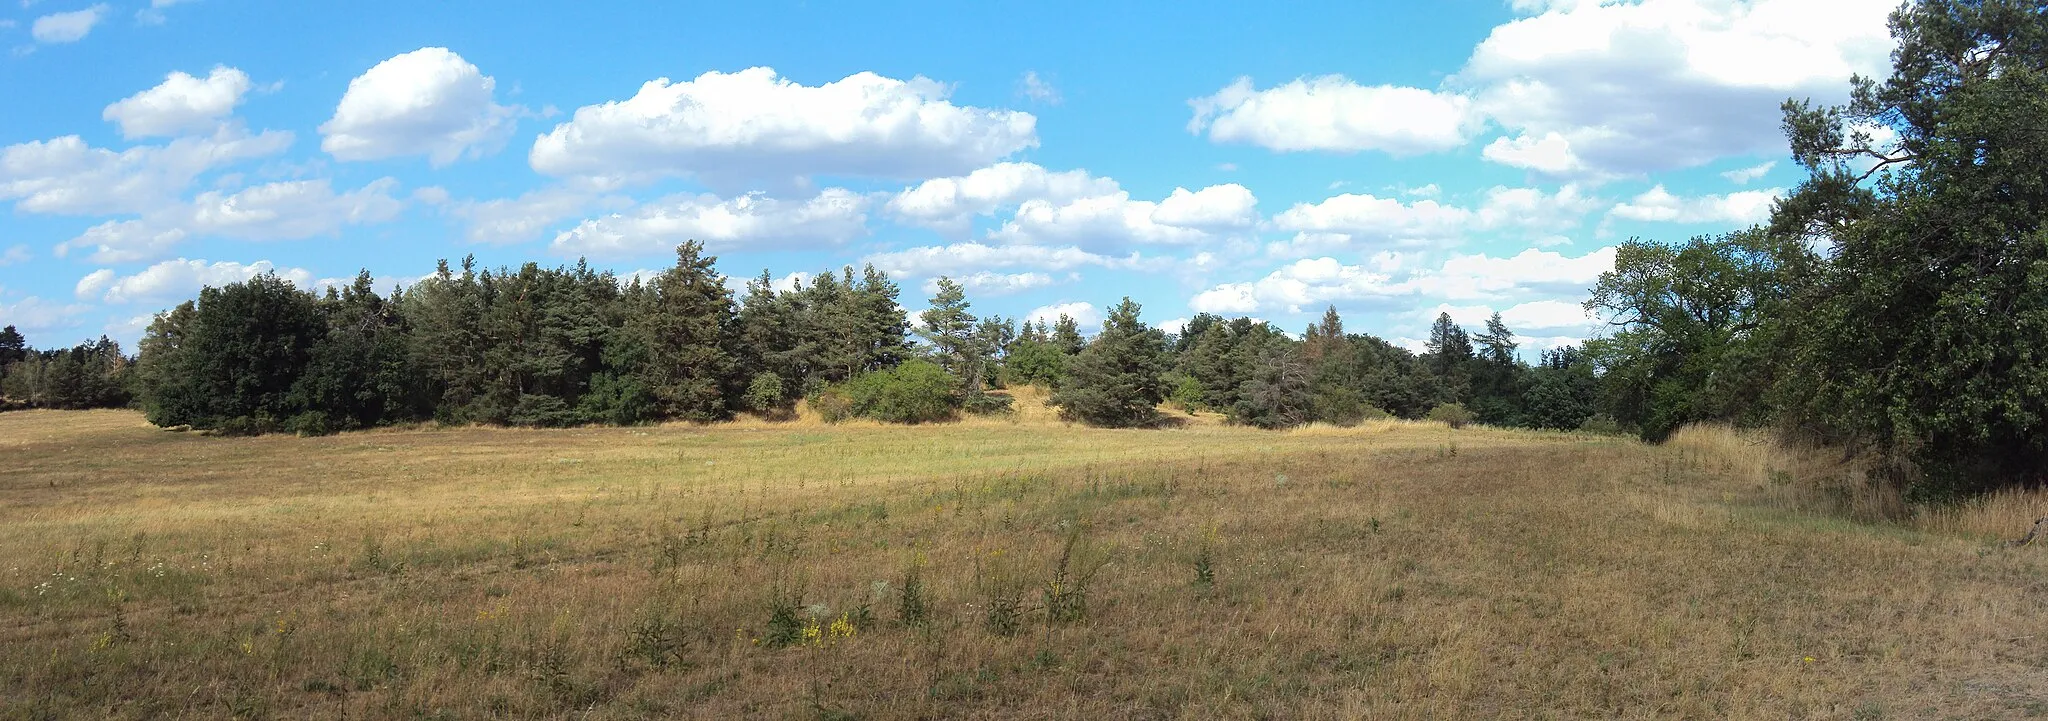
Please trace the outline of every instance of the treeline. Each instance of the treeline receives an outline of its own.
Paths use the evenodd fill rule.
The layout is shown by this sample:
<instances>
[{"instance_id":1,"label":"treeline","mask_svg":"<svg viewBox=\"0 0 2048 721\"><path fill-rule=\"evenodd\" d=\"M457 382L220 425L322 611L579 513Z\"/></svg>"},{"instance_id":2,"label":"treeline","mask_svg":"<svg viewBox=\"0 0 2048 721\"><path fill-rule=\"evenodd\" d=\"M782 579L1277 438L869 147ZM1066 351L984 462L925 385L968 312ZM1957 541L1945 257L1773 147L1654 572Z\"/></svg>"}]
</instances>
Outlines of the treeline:
<instances>
[{"instance_id":1,"label":"treeline","mask_svg":"<svg viewBox=\"0 0 2048 721\"><path fill-rule=\"evenodd\" d=\"M1521 360L1515 335L1495 313L1478 336L1470 334L1444 313L1435 320L1425 354L1417 355L1372 335L1346 333L1339 315L1333 308L1296 338L1267 323L1202 314L1192 319L1174 342L1175 362L1169 376L1171 400L1178 405L1221 412L1236 422L1268 428L1282 428L1313 422L1347 425L1375 417L1437 417L1459 423L1472 420L1492 425L1559 429L1612 428L1595 407L1597 388L1592 365L1575 346L1543 351L1534 367Z\"/></svg>"},{"instance_id":2,"label":"treeline","mask_svg":"<svg viewBox=\"0 0 2048 721\"><path fill-rule=\"evenodd\" d=\"M0 328L0 410L13 408L83 409L127 406L130 402L130 379L131 359L124 355L118 343L104 337L66 349L37 350L28 345L25 337L13 325Z\"/></svg>"},{"instance_id":3,"label":"treeline","mask_svg":"<svg viewBox=\"0 0 2048 721\"><path fill-rule=\"evenodd\" d=\"M1592 366L1574 349L1561 349L1531 368L1516 357L1514 335L1494 319L1476 343L1447 317L1440 318L1428 353L1419 356L1370 335L1346 334L1334 309L1297 339L1269 324L1201 314L1175 335L1147 326L1129 299L1111 310L1101 332L1087 339L1069 316L1052 323L975 316L961 286L945 278L915 323L902 311L897 284L874 268L823 273L778 290L766 271L735 294L696 242L681 245L675 266L649 278L622 279L582 263L560 268L477 269L471 261L380 296L368 274L316 295L269 274L215 288L155 318L132 364L107 342L56 355L110 358L106 377L123 392L86 405L122 404L129 389L152 423L234 433L316 433L422 421L540 426L722 420L744 411L785 418L802 398L830 421L853 416L908 423L1011 410L1009 395L989 392L1015 384L1044 385L1067 418L1104 427L1156 424L1161 403L1222 413L1235 422L1274 429L1314 422L1345 424L1388 415L1575 429L1595 414Z\"/></svg>"},{"instance_id":4,"label":"treeline","mask_svg":"<svg viewBox=\"0 0 2048 721\"><path fill-rule=\"evenodd\" d=\"M423 420L539 426L728 418L743 407L772 412L803 394L867 373L895 367L914 355L895 285L879 271L826 273L793 290L776 293L765 276L750 283L738 303L697 243L681 246L675 266L654 277L625 281L586 266L479 270L466 261L458 273L443 262L434 275L384 297L375 292L369 274L317 297L269 275L212 289L158 317L145 333L136 366L138 396L152 423L236 432L283 430L313 433Z\"/></svg>"},{"instance_id":5,"label":"treeline","mask_svg":"<svg viewBox=\"0 0 2048 721\"><path fill-rule=\"evenodd\" d=\"M132 364L106 339L61 351L29 351L16 332L0 336L0 389L11 402L60 408L139 403L154 423L241 432L319 432L422 420L531 425L725 419L742 410L783 416L803 397L828 418L862 416L905 423L1008 410L1005 384L1043 384L1066 417L1105 427L1155 424L1161 403L1222 413L1235 422L1274 429L1314 422L1346 424L1381 415L1544 428L1627 429L1655 441L1686 424L1709 421L1775 428L1785 437L1857 453L1918 500L1947 498L2012 484L2048 484L2048 167L2048 0L1908 3L1893 15L1895 73L1887 80L1855 78L1848 106L1783 105L1785 132L1806 179L1775 207L1768 225L1673 245L1630 239L1585 304L1614 330L1581 346L1545 350L1531 366L1497 315L1476 335L1440 315L1422 355L1344 328L1334 309L1296 337L1264 322L1199 315L1174 335L1147 326L1128 298L1110 312L1100 334L1084 340L1071 318L1052 324L975 317L960 287L945 279L915 326L898 305L899 287L875 269L830 271L781 291L763 273L737 299L693 242L661 276L625 281L585 266L479 271L468 262L381 298L367 276L317 297L269 275L215 289L156 318Z\"/></svg>"}]
</instances>

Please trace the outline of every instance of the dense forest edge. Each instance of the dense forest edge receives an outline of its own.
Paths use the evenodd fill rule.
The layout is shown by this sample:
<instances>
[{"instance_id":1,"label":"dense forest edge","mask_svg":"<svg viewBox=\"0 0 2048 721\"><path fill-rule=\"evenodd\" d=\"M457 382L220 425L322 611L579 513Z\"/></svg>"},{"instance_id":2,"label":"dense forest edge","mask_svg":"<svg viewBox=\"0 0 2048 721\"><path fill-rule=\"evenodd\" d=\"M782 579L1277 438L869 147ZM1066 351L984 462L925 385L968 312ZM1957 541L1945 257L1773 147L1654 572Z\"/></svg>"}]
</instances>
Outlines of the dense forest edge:
<instances>
[{"instance_id":1,"label":"dense forest edge","mask_svg":"<svg viewBox=\"0 0 2048 721\"><path fill-rule=\"evenodd\" d=\"M778 290L766 272L734 291L695 241L679 247L675 266L651 278L622 279L586 266L477 269L471 261L380 296L368 274L317 295L271 275L212 289L154 318L133 358L105 337L69 349L35 350L11 327L0 333L0 388L9 406L76 408L134 405L155 424L235 434L281 432L313 434L421 421L542 426L724 420L743 412L786 417L800 399L830 420L857 416L908 424L1009 410L1008 385L1044 385L1065 419L1109 428L1160 426L1160 406L1221 413L1231 422L1273 429L1392 416L1522 427L1632 432L1653 441L1702 421L1773 430L1786 442L1838 449L1917 501L1940 501L2048 479L2048 164L2048 5L2036 0L1922 1L1893 13L1893 76L1851 79L1851 102L1837 107L1790 99L1782 106L1785 136L1806 177L1762 226L1675 243L1627 240L1585 304L1611 331L1582 345L1548 350L1530 364L1497 314L1476 334L1440 315L1423 354L1345 328L1334 307L1297 337L1267 322L1201 314L1175 334L1147 326L1129 298L1113 308L1099 334L1085 339L1070 317L1051 324L975 315L960 286L945 278L914 324L886 273L848 267Z\"/></svg>"}]
</instances>

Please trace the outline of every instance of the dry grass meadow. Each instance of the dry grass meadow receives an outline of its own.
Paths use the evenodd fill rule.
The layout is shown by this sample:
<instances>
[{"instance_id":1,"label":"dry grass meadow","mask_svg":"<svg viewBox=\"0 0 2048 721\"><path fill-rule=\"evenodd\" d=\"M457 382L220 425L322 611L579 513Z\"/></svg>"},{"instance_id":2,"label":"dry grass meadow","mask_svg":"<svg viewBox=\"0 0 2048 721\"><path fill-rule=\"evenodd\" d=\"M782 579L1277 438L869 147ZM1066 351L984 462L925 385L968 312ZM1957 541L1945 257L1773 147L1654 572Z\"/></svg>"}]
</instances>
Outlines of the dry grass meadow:
<instances>
[{"instance_id":1,"label":"dry grass meadow","mask_svg":"<svg viewBox=\"0 0 2048 721\"><path fill-rule=\"evenodd\" d=\"M1034 407L1016 418L904 429L799 422L544 431L474 428L389 430L318 438L213 438L155 430L130 411L0 413L0 718L1331 718L2011 718L2048 715L2048 548L1998 548L2048 508L2041 495L2012 494L1960 509L1914 514L1854 483L1854 474L1726 430L1696 429L1661 447L1615 438L1398 423L1266 433L1197 420L1175 431L1108 431L1062 426Z\"/></svg>"}]
</instances>

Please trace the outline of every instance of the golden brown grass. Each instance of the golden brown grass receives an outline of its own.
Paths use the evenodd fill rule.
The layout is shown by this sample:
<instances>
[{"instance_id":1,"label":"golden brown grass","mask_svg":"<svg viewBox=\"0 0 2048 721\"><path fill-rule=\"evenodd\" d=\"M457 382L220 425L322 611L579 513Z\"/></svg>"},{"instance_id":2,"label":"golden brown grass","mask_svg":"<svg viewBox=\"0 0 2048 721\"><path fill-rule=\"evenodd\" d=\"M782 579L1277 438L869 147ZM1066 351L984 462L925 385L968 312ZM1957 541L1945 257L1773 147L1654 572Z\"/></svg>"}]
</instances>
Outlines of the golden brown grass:
<instances>
[{"instance_id":1,"label":"golden brown grass","mask_svg":"<svg viewBox=\"0 0 2048 721\"><path fill-rule=\"evenodd\" d=\"M1749 500L1816 513L1844 516L1871 523L1891 523L1935 534L1989 541L2016 537L2040 518L2048 516L2048 489L2008 489L1950 506L1911 506L1903 501L1896 487L1871 481L1857 461L1819 450L1789 449L1771 441L1767 433L1710 426L1682 428L1668 443L1674 448L1689 451L1722 464L1724 480L1750 489Z\"/></svg>"},{"instance_id":2,"label":"golden brown grass","mask_svg":"<svg viewBox=\"0 0 2048 721\"><path fill-rule=\"evenodd\" d=\"M1864 523L1808 503L1839 471L1721 430L1698 429L1661 448L1613 438L1392 422L1269 433L1196 420L1176 431L1107 431L1065 426L1031 403L1016 417L907 428L798 422L547 431L476 428L381 431L322 438L209 438L154 430L128 411L0 413L0 717L893 718L1985 718L2048 712L2048 552L1995 549L1990 539L2027 501L2001 497L1951 516ZM1071 538L1066 595L1095 560L1082 614L1054 620L1044 607ZM930 623L905 628L896 610L912 566L927 585ZM990 600L1015 603L1013 636L990 630ZM797 644L775 649L777 604ZM874 622L847 635L864 603Z\"/></svg>"}]
</instances>

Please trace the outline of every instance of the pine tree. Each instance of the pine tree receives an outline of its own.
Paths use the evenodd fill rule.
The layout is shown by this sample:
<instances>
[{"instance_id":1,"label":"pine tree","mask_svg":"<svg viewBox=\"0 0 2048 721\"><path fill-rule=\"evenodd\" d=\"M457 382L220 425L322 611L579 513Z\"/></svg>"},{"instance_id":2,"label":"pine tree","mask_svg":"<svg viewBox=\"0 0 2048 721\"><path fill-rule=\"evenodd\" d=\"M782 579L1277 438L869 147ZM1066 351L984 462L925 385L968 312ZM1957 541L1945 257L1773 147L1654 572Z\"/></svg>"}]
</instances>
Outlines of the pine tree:
<instances>
[{"instance_id":1,"label":"pine tree","mask_svg":"<svg viewBox=\"0 0 2048 721\"><path fill-rule=\"evenodd\" d=\"M1313 420L1314 400L1310 385L1310 372L1300 349L1284 343L1275 343L1264 346L1255 360L1244 372L1245 380L1238 389L1237 397L1228 412L1232 421L1269 429L1293 427Z\"/></svg>"},{"instance_id":2,"label":"pine tree","mask_svg":"<svg viewBox=\"0 0 2048 721\"><path fill-rule=\"evenodd\" d=\"M21 357L10 364L8 374L0 380L0 394L33 407L60 409L78 409L120 407L129 403L130 362L115 342L102 335L98 340L85 342L71 348L39 351L24 346Z\"/></svg>"},{"instance_id":3,"label":"pine tree","mask_svg":"<svg viewBox=\"0 0 2048 721\"><path fill-rule=\"evenodd\" d=\"M1059 387L1066 374L1071 357L1049 340L1041 327L1020 336L1006 356L1004 363L1010 382L1017 384L1034 385L1055 389ZM1030 330L1031 324L1027 321L1026 327Z\"/></svg>"},{"instance_id":4,"label":"pine tree","mask_svg":"<svg viewBox=\"0 0 2048 721\"><path fill-rule=\"evenodd\" d=\"M0 379L4 379L10 366L26 358L28 349L25 338L12 324L0 329Z\"/></svg>"},{"instance_id":5,"label":"pine tree","mask_svg":"<svg viewBox=\"0 0 2048 721\"><path fill-rule=\"evenodd\" d=\"M1078 355L1086 345L1086 341L1079 332L1077 320L1062 312L1059 316L1050 338L1057 348L1067 355L1071 356Z\"/></svg>"},{"instance_id":6,"label":"pine tree","mask_svg":"<svg viewBox=\"0 0 2048 721\"><path fill-rule=\"evenodd\" d=\"M1447 388L1449 397L1443 402L1461 402L1465 400L1469 382L1467 364L1473 357L1473 349L1468 334L1445 313L1440 313L1433 325L1427 344L1427 363L1430 369Z\"/></svg>"},{"instance_id":7,"label":"pine tree","mask_svg":"<svg viewBox=\"0 0 2048 721\"><path fill-rule=\"evenodd\" d=\"M1185 324L1175 338L1172 350L1177 360L1183 357L1192 350L1203 334L1212 326L1226 322L1223 318L1214 314L1204 312L1198 313Z\"/></svg>"},{"instance_id":8,"label":"pine tree","mask_svg":"<svg viewBox=\"0 0 2048 721\"><path fill-rule=\"evenodd\" d=\"M362 270L350 286L330 290L320 305L327 331L314 346L306 371L294 385L292 404L298 412L320 414L306 418L298 430L309 432L367 427L417 417L412 381L419 376L410 366L402 323L397 311L374 292L370 273Z\"/></svg>"},{"instance_id":9,"label":"pine tree","mask_svg":"<svg viewBox=\"0 0 2048 721\"><path fill-rule=\"evenodd\" d=\"M703 256L701 243L688 240L677 249L677 264L653 279L630 312L624 327L645 346L646 357L637 370L637 379L652 395L658 415L694 421L711 421L729 417L733 405L735 364L729 347L729 333L736 324L732 295L714 270L715 257Z\"/></svg>"},{"instance_id":10,"label":"pine tree","mask_svg":"<svg viewBox=\"0 0 2048 721\"><path fill-rule=\"evenodd\" d=\"M447 423L481 420L476 404L485 391L484 340L481 334L484 306L484 289L477 274L473 256L463 259L460 276L453 273L445 260L438 262L436 273L414 285L397 305L408 329L409 364L420 374L419 390L437 418Z\"/></svg>"},{"instance_id":11,"label":"pine tree","mask_svg":"<svg viewBox=\"0 0 2048 721\"><path fill-rule=\"evenodd\" d=\"M651 355L651 342L634 319L638 312L653 306L653 290L636 276L624 285L609 312L613 318L602 345L599 370L591 375L588 389L577 402L576 414L586 421L628 425L658 419L656 399L643 380L643 372Z\"/></svg>"},{"instance_id":12,"label":"pine tree","mask_svg":"<svg viewBox=\"0 0 2048 721\"><path fill-rule=\"evenodd\" d=\"M1783 123L1794 159L1810 176L1774 209L1771 229L1796 241L1824 240L1833 253L1772 328L1744 328L1744 339L1784 332L1793 341L1780 387L1785 428L1885 454L1899 477L1914 481L1909 496L1934 500L2008 484L2040 485L2048 464L2048 355L2039 350L2048 333L2048 136L2048 3L2041 0L1927 1L1902 4L1890 17L1893 70L1888 78L1852 78L1848 106L1828 108L1787 100ZM1716 373L1714 396L1738 390L1737 369ZM1764 358L1776 345L1740 349Z\"/></svg>"},{"instance_id":13,"label":"pine tree","mask_svg":"<svg viewBox=\"0 0 2048 721\"><path fill-rule=\"evenodd\" d=\"M1454 322L1447 312L1439 314L1432 327L1430 337L1426 344L1428 354L1432 356L1439 371L1447 374L1473 356L1473 349L1469 337L1465 331Z\"/></svg>"},{"instance_id":14,"label":"pine tree","mask_svg":"<svg viewBox=\"0 0 2048 721\"><path fill-rule=\"evenodd\" d=\"M1516 344L1513 332L1506 327L1499 313L1493 313L1486 324L1486 331L1475 338L1481 349L1475 365L1470 371L1471 393L1469 404L1479 422L1499 426L1516 426L1526 424L1525 409L1524 369L1515 355Z\"/></svg>"},{"instance_id":15,"label":"pine tree","mask_svg":"<svg viewBox=\"0 0 2048 721\"><path fill-rule=\"evenodd\" d=\"M999 316L990 316L982 319L977 325L975 335L984 356L981 376L993 386L1001 388L1010 350L1016 345L1018 336L1013 320Z\"/></svg>"},{"instance_id":16,"label":"pine tree","mask_svg":"<svg viewBox=\"0 0 2048 721\"><path fill-rule=\"evenodd\" d=\"M1199 388L1203 404L1211 408L1226 410L1235 405L1237 390L1243 379L1235 362L1233 353L1239 337L1228 322L1217 322L1206 326L1186 353L1179 359L1184 373L1188 374Z\"/></svg>"},{"instance_id":17,"label":"pine tree","mask_svg":"<svg viewBox=\"0 0 2048 721\"><path fill-rule=\"evenodd\" d=\"M983 386L984 360L987 354L976 331L977 318L967 311L971 304L966 300L963 288L949 278L941 277L936 282L937 289L930 301L930 307L919 315L923 325L918 335L933 346L936 359L943 369L960 379L968 392L977 394Z\"/></svg>"},{"instance_id":18,"label":"pine tree","mask_svg":"<svg viewBox=\"0 0 2048 721\"><path fill-rule=\"evenodd\" d=\"M1309 326L1305 331L1303 337L1304 346L1302 350L1304 361L1312 365L1321 363L1324 357L1333 348L1341 346L1345 336L1341 319L1334 306L1330 305L1320 321Z\"/></svg>"},{"instance_id":19,"label":"pine tree","mask_svg":"<svg viewBox=\"0 0 2048 721\"><path fill-rule=\"evenodd\" d=\"M857 285L852 285L859 319L858 330L862 343L864 371L894 367L911 357L910 325L905 312L899 303L900 288L887 275L867 264Z\"/></svg>"},{"instance_id":20,"label":"pine tree","mask_svg":"<svg viewBox=\"0 0 2048 721\"><path fill-rule=\"evenodd\" d=\"M1065 418L1105 427L1131 427L1149 424L1157 418L1157 405L1164 400L1167 389L1162 376L1166 369L1164 337L1159 330L1145 326L1139 318L1140 306L1127 297L1111 311L1102 331L1074 360L1070 367L1067 380L1051 400Z\"/></svg>"},{"instance_id":21,"label":"pine tree","mask_svg":"<svg viewBox=\"0 0 2048 721\"><path fill-rule=\"evenodd\" d=\"M1020 330L1016 342L1047 342L1051 339L1045 326L1042 321L1036 324L1031 320L1027 319Z\"/></svg>"},{"instance_id":22,"label":"pine tree","mask_svg":"<svg viewBox=\"0 0 2048 721\"><path fill-rule=\"evenodd\" d=\"M1481 357L1491 363L1502 366L1509 366L1515 363L1515 353L1518 343L1514 340L1515 334L1505 326L1500 313L1496 312L1491 315L1486 324L1486 332L1473 337L1482 350Z\"/></svg>"},{"instance_id":23,"label":"pine tree","mask_svg":"<svg viewBox=\"0 0 2048 721\"><path fill-rule=\"evenodd\" d=\"M849 282L841 283L841 274L829 271L813 276L809 285L797 292L799 353L803 363L808 387L845 381L864 368L867 344L861 333L857 301L852 297L849 268L846 273Z\"/></svg>"},{"instance_id":24,"label":"pine tree","mask_svg":"<svg viewBox=\"0 0 2048 721\"><path fill-rule=\"evenodd\" d=\"M753 403L763 402L766 385L755 380L764 373L777 379L773 387L782 395L774 401L777 408L789 401L803 388L804 373L799 344L795 293L779 293L774 289L772 276L765 268L760 276L748 282L747 293L740 306L737 351L743 377L749 379L749 397Z\"/></svg>"}]
</instances>

